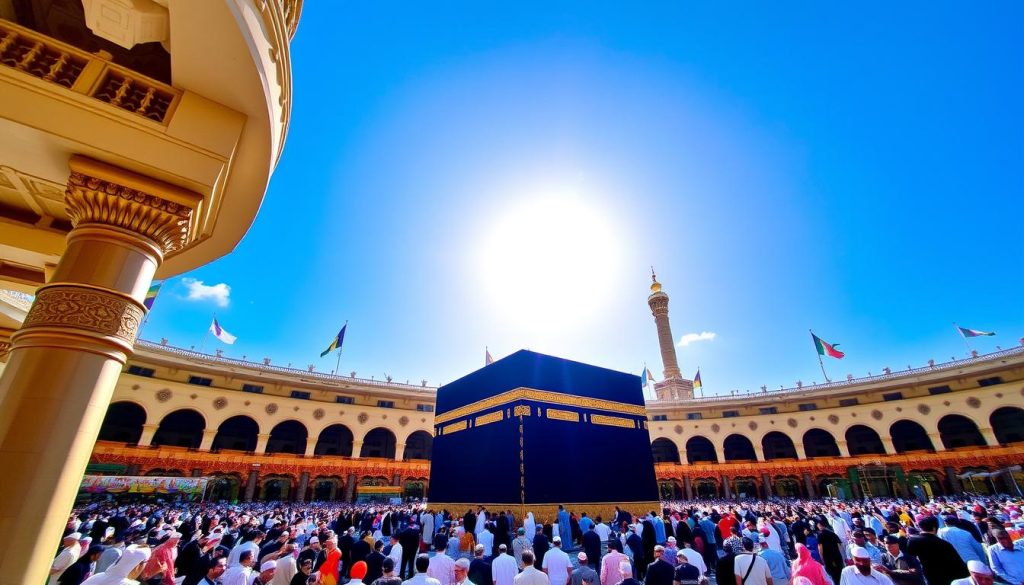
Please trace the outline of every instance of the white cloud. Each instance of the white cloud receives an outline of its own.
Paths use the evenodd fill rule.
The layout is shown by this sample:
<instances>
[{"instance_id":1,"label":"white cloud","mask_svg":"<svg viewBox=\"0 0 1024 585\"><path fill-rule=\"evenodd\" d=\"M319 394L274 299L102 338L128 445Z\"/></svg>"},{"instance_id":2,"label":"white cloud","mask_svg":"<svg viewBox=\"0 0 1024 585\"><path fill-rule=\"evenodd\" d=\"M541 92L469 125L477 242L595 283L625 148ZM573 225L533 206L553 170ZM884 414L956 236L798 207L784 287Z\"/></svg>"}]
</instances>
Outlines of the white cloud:
<instances>
[{"instance_id":1,"label":"white cloud","mask_svg":"<svg viewBox=\"0 0 1024 585\"><path fill-rule=\"evenodd\" d=\"M713 332L705 331L698 333L687 333L682 336L677 344L678 346L683 347L695 342L702 341L709 341L714 340L717 334Z\"/></svg>"},{"instance_id":2,"label":"white cloud","mask_svg":"<svg viewBox=\"0 0 1024 585\"><path fill-rule=\"evenodd\" d=\"M188 290L187 300L194 301L200 301L211 300L220 307L225 307L229 305L230 286L225 283L220 283L213 285L205 285L202 281L190 278L186 278L181 280Z\"/></svg>"}]
</instances>

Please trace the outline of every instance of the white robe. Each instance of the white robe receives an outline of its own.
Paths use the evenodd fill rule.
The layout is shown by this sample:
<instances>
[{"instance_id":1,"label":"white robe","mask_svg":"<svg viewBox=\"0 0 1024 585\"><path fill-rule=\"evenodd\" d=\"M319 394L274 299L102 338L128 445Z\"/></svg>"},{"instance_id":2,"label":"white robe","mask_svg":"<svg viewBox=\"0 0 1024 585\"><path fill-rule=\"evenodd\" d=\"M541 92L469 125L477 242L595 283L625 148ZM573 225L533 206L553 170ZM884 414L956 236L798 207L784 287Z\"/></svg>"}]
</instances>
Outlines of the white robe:
<instances>
[{"instance_id":1,"label":"white robe","mask_svg":"<svg viewBox=\"0 0 1024 585\"><path fill-rule=\"evenodd\" d=\"M476 517L476 524L474 529L474 533L478 535L485 530L486 516L486 511L480 511Z\"/></svg>"},{"instance_id":2,"label":"white robe","mask_svg":"<svg viewBox=\"0 0 1024 585\"><path fill-rule=\"evenodd\" d=\"M57 572L50 576L48 581L49 585L56 585L59 578L65 570L77 561L81 552L81 545L77 542L71 546L62 550L54 560L51 566L51 570L57 570Z\"/></svg>"},{"instance_id":3,"label":"white robe","mask_svg":"<svg viewBox=\"0 0 1024 585\"><path fill-rule=\"evenodd\" d=\"M524 522L525 535L528 540L532 543L535 537L536 531L536 523L532 512L528 512Z\"/></svg>"}]
</instances>

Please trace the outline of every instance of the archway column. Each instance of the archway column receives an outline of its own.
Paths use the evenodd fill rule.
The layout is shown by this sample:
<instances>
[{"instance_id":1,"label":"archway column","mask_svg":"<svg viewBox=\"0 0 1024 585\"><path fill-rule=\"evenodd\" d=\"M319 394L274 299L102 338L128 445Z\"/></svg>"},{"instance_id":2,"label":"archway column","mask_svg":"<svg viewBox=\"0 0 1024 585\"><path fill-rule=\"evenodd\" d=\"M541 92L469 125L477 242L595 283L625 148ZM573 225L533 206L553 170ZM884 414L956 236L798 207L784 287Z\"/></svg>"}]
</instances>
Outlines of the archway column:
<instances>
[{"instance_id":1,"label":"archway column","mask_svg":"<svg viewBox=\"0 0 1024 585\"><path fill-rule=\"evenodd\" d=\"M309 471L303 471L300 475L297 491L294 498L295 501L300 503L304 502L309 483Z\"/></svg>"},{"instance_id":2,"label":"archway column","mask_svg":"<svg viewBox=\"0 0 1024 585\"><path fill-rule=\"evenodd\" d=\"M999 446L999 441L991 427L980 427L979 429L985 441L988 446Z\"/></svg>"},{"instance_id":3,"label":"archway column","mask_svg":"<svg viewBox=\"0 0 1024 585\"><path fill-rule=\"evenodd\" d=\"M143 447L148 447L152 445L152 441L159 426L158 424L142 424L142 432L137 444Z\"/></svg>"},{"instance_id":4,"label":"archway column","mask_svg":"<svg viewBox=\"0 0 1024 585\"><path fill-rule=\"evenodd\" d=\"M244 500L248 502L254 500L256 488L259 473L258 470L253 469L249 473L245 489Z\"/></svg>"},{"instance_id":5,"label":"archway column","mask_svg":"<svg viewBox=\"0 0 1024 585\"><path fill-rule=\"evenodd\" d=\"M848 444L846 440L837 440L836 443L841 457L850 457L850 454Z\"/></svg>"},{"instance_id":6,"label":"archway column","mask_svg":"<svg viewBox=\"0 0 1024 585\"><path fill-rule=\"evenodd\" d=\"M266 454L266 451L271 434L261 434L263 433L257 435L257 441L255 449L255 454Z\"/></svg>"},{"instance_id":7,"label":"archway column","mask_svg":"<svg viewBox=\"0 0 1024 585\"><path fill-rule=\"evenodd\" d=\"M363 445L363 440L353 440L352 451L352 458L360 458Z\"/></svg>"},{"instance_id":8,"label":"archway column","mask_svg":"<svg viewBox=\"0 0 1024 585\"><path fill-rule=\"evenodd\" d=\"M763 486L764 496L768 498L772 497L772 485L770 477L767 472L761 472L761 481Z\"/></svg>"},{"instance_id":9,"label":"archway column","mask_svg":"<svg viewBox=\"0 0 1024 585\"><path fill-rule=\"evenodd\" d=\"M354 501L355 490L357 478L354 473L350 473L347 478L346 484L345 497L345 501L350 502Z\"/></svg>"},{"instance_id":10,"label":"archway column","mask_svg":"<svg viewBox=\"0 0 1024 585\"><path fill-rule=\"evenodd\" d=\"M794 446L798 460L803 460L807 459L804 443L802 442L794 442Z\"/></svg>"},{"instance_id":11,"label":"archway column","mask_svg":"<svg viewBox=\"0 0 1024 585\"><path fill-rule=\"evenodd\" d=\"M951 466L948 466L944 468L948 487L953 494L959 495L963 493L963 487L957 475L955 468Z\"/></svg>"},{"instance_id":12,"label":"archway column","mask_svg":"<svg viewBox=\"0 0 1024 585\"><path fill-rule=\"evenodd\" d=\"M684 475L683 479L684 483L684 489L685 495L687 500L693 500L693 493L691 479L689 475Z\"/></svg>"},{"instance_id":13,"label":"archway column","mask_svg":"<svg viewBox=\"0 0 1024 585\"><path fill-rule=\"evenodd\" d=\"M404 451L406 447L406 443L397 443L395 449L395 461L404 461Z\"/></svg>"},{"instance_id":14,"label":"archway column","mask_svg":"<svg viewBox=\"0 0 1024 585\"><path fill-rule=\"evenodd\" d=\"M18 479L0 486L0 529L5 534L32 534L31 538L10 540L0 561L0 583L43 583L85 470L121 370L131 354L146 310L143 301L163 256L184 246L202 195L76 155L69 160L70 171L64 201L73 227L67 237L67 247L47 283L40 287L21 328L12 335L7 364L0 381L0 456L5 472Z\"/></svg>"},{"instance_id":15,"label":"archway column","mask_svg":"<svg viewBox=\"0 0 1024 585\"><path fill-rule=\"evenodd\" d=\"M946 450L939 432L934 432L932 433L928 433L929 438L935 451L942 451Z\"/></svg>"},{"instance_id":16,"label":"archway column","mask_svg":"<svg viewBox=\"0 0 1024 585\"><path fill-rule=\"evenodd\" d=\"M732 499L732 489L730 483L730 479L727 475L723 473L720 477L722 483L723 489L723 494L726 499Z\"/></svg>"},{"instance_id":17,"label":"archway column","mask_svg":"<svg viewBox=\"0 0 1024 585\"><path fill-rule=\"evenodd\" d=\"M307 436L304 454L305 457L310 457L314 456L315 452L315 448L318 442L318 438L313 436Z\"/></svg>"},{"instance_id":18,"label":"archway column","mask_svg":"<svg viewBox=\"0 0 1024 585\"><path fill-rule=\"evenodd\" d=\"M893 441L890 435L880 435L881 440L884 448L885 454L890 455L896 454L896 449Z\"/></svg>"},{"instance_id":19,"label":"archway column","mask_svg":"<svg viewBox=\"0 0 1024 585\"><path fill-rule=\"evenodd\" d=\"M204 429L202 438L199 450L204 451L209 451L212 449L212 445L217 434L217 429Z\"/></svg>"},{"instance_id":20,"label":"archway column","mask_svg":"<svg viewBox=\"0 0 1024 585\"><path fill-rule=\"evenodd\" d=\"M812 475L808 472L803 472L802 476L804 481L807 493L807 497L812 499L817 497L817 491L815 487L814 482Z\"/></svg>"},{"instance_id":21,"label":"archway column","mask_svg":"<svg viewBox=\"0 0 1024 585\"><path fill-rule=\"evenodd\" d=\"M759 443L752 443L756 459L756 461L762 462L766 461L764 453L763 445Z\"/></svg>"}]
</instances>

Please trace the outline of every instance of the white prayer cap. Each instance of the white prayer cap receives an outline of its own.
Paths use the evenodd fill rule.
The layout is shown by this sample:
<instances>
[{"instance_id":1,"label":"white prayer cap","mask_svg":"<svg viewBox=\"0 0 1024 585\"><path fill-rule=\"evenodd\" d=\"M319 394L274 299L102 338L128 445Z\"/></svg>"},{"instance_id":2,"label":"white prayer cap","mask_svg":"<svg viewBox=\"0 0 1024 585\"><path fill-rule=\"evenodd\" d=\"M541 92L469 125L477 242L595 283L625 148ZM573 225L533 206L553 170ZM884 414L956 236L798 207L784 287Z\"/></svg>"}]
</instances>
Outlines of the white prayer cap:
<instances>
[{"instance_id":1,"label":"white prayer cap","mask_svg":"<svg viewBox=\"0 0 1024 585\"><path fill-rule=\"evenodd\" d=\"M552 540L553 543L560 543L562 542L560 536L554 536Z\"/></svg>"},{"instance_id":2,"label":"white prayer cap","mask_svg":"<svg viewBox=\"0 0 1024 585\"><path fill-rule=\"evenodd\" d=\"M585 552L582 552L578 553L577 557L579 561L586 561L588 560L587 556Z\"/></svg>"},{"instance_id":3,"label":"white prayer cap","mask_svg":"<svg viewBox=\"0 0 1024 585\"><path fill-rule=\"evenodd\" d=\"M672 543L673 543L677 542L676 538L672 536L671 536L667 538L667 542Z\"/></svg>"},{"instance_id":4,"label":"white prayer cap","mask_svg":"<svg viewBox=\"0 0 1024 585\"><path fill-rule=\"evenodd\" d=\"M82 534L78 532L74 532L64 537L66 539L70 539L79 540L82 538Z\"/></svg>"},{"instance_id":5,"label":"white prayer cap","mask_svg":"<svg viewBox=\"0 0 1024 585\"><path fill-rule=\"evenodd\" d=\"M983 575L991 575L993 574L990 568L980 561L976 560L971 560L967 562L967 567L969 572Z\"/></svg>"},{"instance_id":6,"label":"white prayer cap","mask_svg":"<svg viewBox=\"0 0 1024 585\"><path fill-rule=\"evenodd\" d=\"M470 563L468 559L464 558L459 558L455 563L455 565L462 569L469 569L470 565Z\"/></svg>"},{"instance_id":7,"label":"white prayer cap","mask_svg":"<svg viewBox=\"0 0 1024 585\"><path fill-rule=\"evenodd\" d=\"M314 536L309 539L309 544L319 543L319 538L316 536Z\"/></svg>"},{"instance_id":8,"label":"white prayer cap","mask_svg":"<svg viewBox=\"0 0 1024 585\"><path fill-rule=\"evenodd\" d=\"M482 544L477 544L475 547L475 551L484 551L485 549L484 545Z\"/></svg>"},{"instance_id":9,"label":"white prayer cap","mask_svg":"<svg viewBox=\"0 0 1024 585\"><path fill-rule=\"evenodd\" d=\"M274 560L268 560L261 564L260 569L261 572L267 571L271 569L275 569L277 562Z\"/></svg>"},{"instance_id":10,"label":"white prayer cap","mask_svg":"<svg viewBox=\"0 0 1024 585\"><path fill-rule=\"evenodd\" d=\"M852 557L855 558L869 559L870 555L866 548L857 546L852 551Z\"/></svg>"}]
</instances>

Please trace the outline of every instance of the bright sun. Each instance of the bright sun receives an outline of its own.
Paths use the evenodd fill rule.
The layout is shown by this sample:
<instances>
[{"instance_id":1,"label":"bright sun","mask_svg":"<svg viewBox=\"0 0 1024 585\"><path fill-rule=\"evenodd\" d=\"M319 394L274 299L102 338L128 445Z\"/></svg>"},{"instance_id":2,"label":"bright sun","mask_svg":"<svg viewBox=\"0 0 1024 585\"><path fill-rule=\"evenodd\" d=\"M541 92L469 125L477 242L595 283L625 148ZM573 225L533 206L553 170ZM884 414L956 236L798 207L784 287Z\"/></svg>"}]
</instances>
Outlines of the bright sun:
<instances>
[{"instance_id":1,"label":"bright sun","mask_svg":"<svg viewBox=\"0 0 1024 585\"><path fill-rule=\"evenodd\" d=\"M506 321L525 327L546 329L553 326L563 327L594 318L609 298L620 272L621 247L618 241L618 233L607 214L599 205L574 194L548 193L531 199L518 201L505 210L485 235L479 253L480 276L483 280L486 305Z\"/></svg>"}]
</instances>

